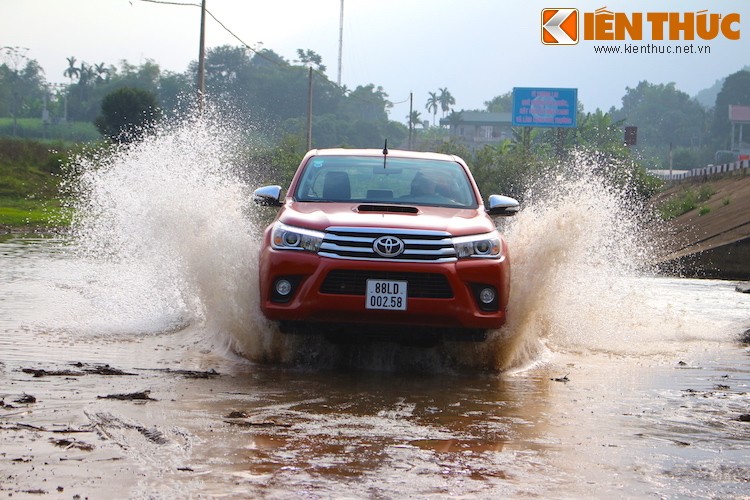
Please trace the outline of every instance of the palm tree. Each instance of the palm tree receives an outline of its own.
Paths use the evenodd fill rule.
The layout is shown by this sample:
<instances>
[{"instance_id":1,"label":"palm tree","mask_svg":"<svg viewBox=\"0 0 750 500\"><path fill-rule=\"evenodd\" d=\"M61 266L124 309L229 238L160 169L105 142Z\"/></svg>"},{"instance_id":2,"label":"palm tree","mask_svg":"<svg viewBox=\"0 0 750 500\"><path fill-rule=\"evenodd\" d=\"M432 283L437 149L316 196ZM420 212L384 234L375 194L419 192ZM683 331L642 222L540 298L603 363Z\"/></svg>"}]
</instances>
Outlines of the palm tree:
<instances>
[{"instance_id":1,"label":"palm tree","mask_svg":"<svg viewBox=\"0 0 750 500\"><path fill-rule=\"evenodd\" d=\"M71 81L71 86L73 82L73 79L80 77L81 71L79 68L75 66L76 61L75 57L71 56L66 58L68 62L69 66L64 72L64 76L69 77Z\"/></svg>"},{"instance_id":2,"label":"palm tree","mask_svg":"<svg viewBox=\"0 0 750 500\"><path fill-rule=\"evenodd\" d=\"M416 128L416 126L421 125L422 125L421 114L419 111L413 110L411 114L406 117L409 121L409 125L410 125Z\"/></svg>"},{"instance_id":3,"label":"palm tree","mask_svg":"<svg viewBox=\"0 0 750 500\"><path fill-rule=\"evenodd\" d=\"M451 113L447 116L446 120L450 127L456 128L460 125L462 117L462 113L461 112L451 111Z\"/></svg>"},{"instance_id":4,"label":"palm tree","mask_svg":"<svg viewBox=\"0 0 750 500\"><path fill-rule=\"evenodd\" d=\"M455 100L447 88L439 88L440 95L438 97L438 101L440 104L442 112L444 117L446 112L450 111L452 105L455 105Z\"/></svg>"},{"instance_id":5,"label":"palm tree","mask_svg":"<svg viewBox=\"0 0 750 500\"><path fill-rule=\"evenodd\" d=\"M438 97L437 93L433 92L429 92L429 97L426 104L426 109L433 114L433 127L435 123L436 114L438 110L440 103L439 97Z\"/></svg>"},{"instance_id":6,"label":"palm tree","mask_svg":"<svg viewBox=\"0 0 750 500\"><path fill-rule=\"evenodd\" d=\"M94 77L95 72L94 67L83 62L82 61L79 71L79 83L84 86L88 85Z\"/></svg>"},{"instance_id":7,"label":"palm tree","mask_svg":"<svg viewBox=\"0 0 750 500\"><path fill-rule=\"evenodd\" d=\"M106 81L109 75L109 70L106 68L105 63L94 64L94 71L96 74L96 84L102 83Z\"/></svg>"}]
</instances>

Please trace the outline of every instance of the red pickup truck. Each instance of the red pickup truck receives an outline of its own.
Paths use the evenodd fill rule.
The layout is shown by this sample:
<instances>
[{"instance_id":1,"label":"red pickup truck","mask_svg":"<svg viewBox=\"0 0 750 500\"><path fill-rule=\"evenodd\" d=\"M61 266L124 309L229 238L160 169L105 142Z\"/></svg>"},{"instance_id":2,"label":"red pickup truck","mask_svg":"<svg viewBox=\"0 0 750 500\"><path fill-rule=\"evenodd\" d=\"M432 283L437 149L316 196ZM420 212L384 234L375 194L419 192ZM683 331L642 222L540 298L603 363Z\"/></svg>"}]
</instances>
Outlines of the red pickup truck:
<instances>
[{"instance_id":1,"label":"red pickup truck","mask_svg":"<svg viewBox=\"0 0 750 500\"><path fill-rule=\"evenodd\" d=\"M280 322L281 331L328 333L351 339L369 336L403 339L423 335L481 340L487 330L499 328L505 322L510 286L510 263L507 245L491 217L514 215L520 207L516 199L492 194L486 207L466 162L455 156L433 153L369 149L320 149L306 153L284 197L280 186L265 186L253 192L256 204L281 207L274 221L265 229L259 264L260 308L268 319Z\"/></svg>"}]
</instances>

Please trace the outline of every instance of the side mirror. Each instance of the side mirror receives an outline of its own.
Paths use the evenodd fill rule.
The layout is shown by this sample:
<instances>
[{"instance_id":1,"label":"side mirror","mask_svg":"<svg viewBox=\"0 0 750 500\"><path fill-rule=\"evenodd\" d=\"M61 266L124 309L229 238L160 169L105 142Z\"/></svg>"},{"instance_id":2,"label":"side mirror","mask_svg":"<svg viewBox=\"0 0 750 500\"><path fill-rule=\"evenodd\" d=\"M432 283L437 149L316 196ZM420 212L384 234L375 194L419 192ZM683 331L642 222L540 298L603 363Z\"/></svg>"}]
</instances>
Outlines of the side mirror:
<instances>
[{"instance_id":1,"label":"side mirror","mask_svg":"<svg viewBox=\"0 0 750 500\"><path fill-rule=\"evenodd\" d=\"M277 207L282 206L281 195L282 187L277 185L273 185L271 186L266 186L256 189L253 193L253 201L257 204L263 206L273 206Z\"/></svg>"},{"instance_id":2,"label":"side mirror","mask_svg":"<svg viewBox=\"0 0 750 500\"><path fill-rule=\"evenodd\" d=\"M492 216L511 216L516 215L520 208L519 202L513 198L507 196L497 195L491 195L489 198L489 206L487 209L487 213Z\"/></svg>"}]
</instances>

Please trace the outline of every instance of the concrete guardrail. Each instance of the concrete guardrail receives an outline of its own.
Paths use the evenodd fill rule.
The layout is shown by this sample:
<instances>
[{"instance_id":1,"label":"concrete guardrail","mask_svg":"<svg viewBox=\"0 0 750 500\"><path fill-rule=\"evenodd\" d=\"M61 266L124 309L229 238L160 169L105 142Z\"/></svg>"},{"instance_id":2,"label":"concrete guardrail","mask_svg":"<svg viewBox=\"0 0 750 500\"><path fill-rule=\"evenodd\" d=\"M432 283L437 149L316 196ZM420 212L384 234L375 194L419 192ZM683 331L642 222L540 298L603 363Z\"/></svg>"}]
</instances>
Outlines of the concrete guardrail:
<instances>
[{"instance_id":1,"label":"concrete guardrail","mask_svg":"<svg viewBox=\"0 0 750 500\"><path fill-rule=\"evenodd\" d=\"M671 173L667 170L653 170L649 171L650 174L663 180L674 182L689 179L694 179L707 178L716 175L734 173L738 173L741 175L747 175L750 165L750 160L739 160L739 161L717 165L709 165L705 167L688 170L673 170Z\"/></svg>"}]
</instances>

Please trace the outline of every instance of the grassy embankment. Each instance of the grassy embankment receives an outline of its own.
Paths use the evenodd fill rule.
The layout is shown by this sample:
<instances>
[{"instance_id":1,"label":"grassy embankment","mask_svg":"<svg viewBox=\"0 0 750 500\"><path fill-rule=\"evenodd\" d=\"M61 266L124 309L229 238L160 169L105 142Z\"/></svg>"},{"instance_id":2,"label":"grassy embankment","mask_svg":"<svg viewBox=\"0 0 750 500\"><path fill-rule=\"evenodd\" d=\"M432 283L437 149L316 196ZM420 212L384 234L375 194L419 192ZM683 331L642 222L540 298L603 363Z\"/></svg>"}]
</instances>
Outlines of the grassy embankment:
<instances>
[{"instance_id":1,"label":"grassy embankment","mask_svg":"<svg viewBox=\"0 0 750 500\"><path fill-rule=\"evenodd\" d=\"M674 191L671 196L661 202L658 208L662 218L666 220L670 220L700 207L699 215L704 215L710 211L710 208L703 204L707 201L715 194L715 190L711 184L703 184L705 185L695 186L688 185ZM727 205L731 200L726 200Z\"/></svg>"},{"instance_id":2,"label":"grassy embankment","mask_svg":"<svg viewBox=\"0 0 750 500\"><path fill-rule=\"evenodd\" d=\"M64 143L53 143L0 137L0 230L29 227L54 227L69 224L70 217L61 205L58 193L61 167L68 148Z\"/></svg>"},{"instance_id":3,"label":"grassy embankment","mask_svg":"<svg viewBox=\"0 0 750 500\"><path fill-rule=\"evenodd\" d=\"M39 141L70 144L98 141L102 137L91 122L83 122L51 123L44 124L41 119L27 118L20 118L15 121L11 118L0 118L0 136Z\"/></svg>"},{"instance_id":4,"label":"grassy embankment","mask_svg":"<svg viewBox=\"0 0 750 500\"><path fill-rule=\"evenodd\" d=\"M77 122L45 124L39 119L19 119L14 122L12 118L0 118L0 232L12 229L57 227L67 225L71 217L61 205L58 190L62 165L70 151L77 148L77 144L89 143L100 139L100 135L91 123Z\"/></svg>"}]
</instances>

